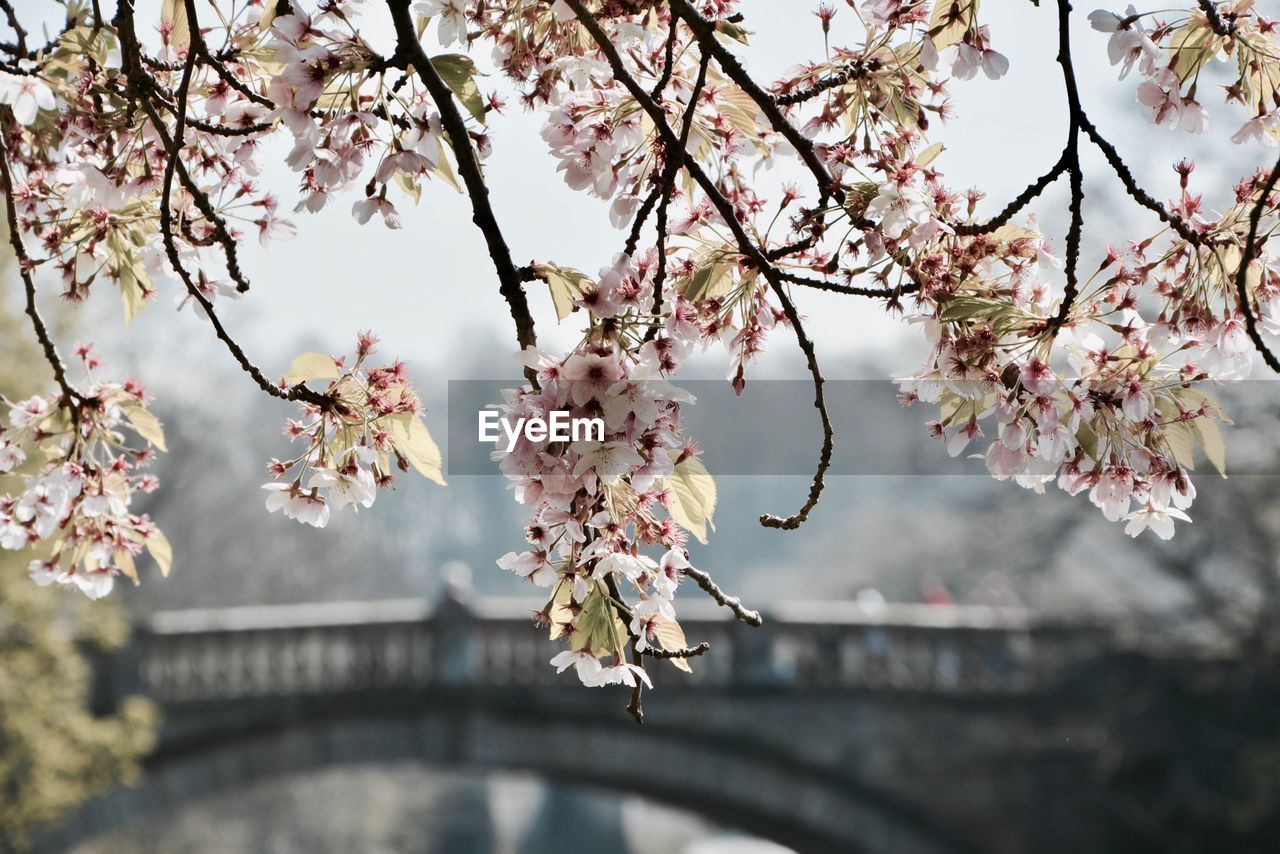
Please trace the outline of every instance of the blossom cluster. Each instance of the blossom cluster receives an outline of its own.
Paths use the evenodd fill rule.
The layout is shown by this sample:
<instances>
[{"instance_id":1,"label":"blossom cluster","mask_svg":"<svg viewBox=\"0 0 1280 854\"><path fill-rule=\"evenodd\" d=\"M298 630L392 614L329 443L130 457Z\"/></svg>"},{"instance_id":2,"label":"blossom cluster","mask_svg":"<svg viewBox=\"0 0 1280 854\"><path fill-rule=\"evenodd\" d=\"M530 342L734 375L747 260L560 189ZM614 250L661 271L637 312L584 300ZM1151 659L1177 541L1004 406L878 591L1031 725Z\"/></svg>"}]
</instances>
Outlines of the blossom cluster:
<instances>
[{"instance_id":1,"label":"blossom cluster","mask_svg":"<svg viewBox=\"0 0 1280 854\"><path fill-rule=\"evenodd\" d=\"M1204 76L1208 78L1215 63L1235 64L1235 78L1223 88L1226 102L1236 102L1248 112L1248 117L1231 138L1234 143L1256 142L1268 147L1280 146L1280 107L1274 99L1276 83L1280 78L1280 59L1275 50L1273 22L1255 14L1232 13L1233 30L1230 36L1215 32L1204 10L1197 9L1165 21L1165 12L1139 13L1130 4L1122 14L1101 8L1088 16L1093 29L1110 34L1106 48L1111 65L1119 66L1121 80L1136 69L1141 78L1134 95L1152 122L1198 134L1209 128L1209 115L1197 96ZM1250 4L1233 4L1247 8Z\"/></svg>"},{"instance_id":2,"label":"blossom cluster","mask_svg":"<svg viewBox=\"0 0 1280 854\"><path fill-rule=\"evenodd\" d=\"M16 492L0 491L0 548L11 550L31 549L40 556L29 562L29 573L37 584L74 587L93 600L111 593L116 576L123 575L135 583L139 580L135 559L145 549L166 576L173 558L168 541L146 514L136 514L131 508L135 495L155 491L159 482L147 470L165 444L160 422L147 410L148 393L137 381L114 383L92 376L99 360L87 346L77 348L87 375L70 400L62 393L4 402L8 416L0 427L0 488L16 481Z\"/></svg>"},{"instance_id":3,"label":"blossom cluster","mask_svg":"<svg viewBox=\"0 0 1280 854\"><path fill-rule=\"evenodd\" d=\"M318 528L328 525L331 510L370 508L379 490L390 487L395 481L394 471L412 468L443 486L440 453L420 417L423 409L402 361L375 367L366 363L376 349L377 339L367 331L358 337L353 363L318 353L306 353L294 359L282 387L326 380L328 386L317 402L300 401L301 418L288 420L284 435L303 446L299 455L286 460L272 459L267 467L274 480L264 485L267 510Z\"/></svg>"},{"instance_id":4,"label":"blossom cluster","mask_svg":"<svg viewBox=\"0 0 1280 854\"><path fill-rule=\"evenodd\" d=\"M651 683L638 658L650 647L682 650L685 646L673 603L682 572L690 567L685 546L689 531L705 542L715 503L715 486L699 459L699 448L682 434L681 408L695 402L692 395L668 381L702 335L680 296L669 286L665 297L677 306L659 326L650 313L654 290L652 263L637 264L622 254L592 282L582 280L575 304L591 311L592 327L582 343L562 359L530 347L516 356L533 373L537 384L506 391L497 412L506 420L549 418L552 412L568 412L571 418L599 418L606 428L603 438L568 442L521 438L512 449L492 452L520 502L531 509L524 528L529 549L504 555L497 564L541 587L553 588L539 619L550 626L552 639L566 637L570 647L551 662L563 670L571 664L585 685Z\"/></svg>"}]
</instances>

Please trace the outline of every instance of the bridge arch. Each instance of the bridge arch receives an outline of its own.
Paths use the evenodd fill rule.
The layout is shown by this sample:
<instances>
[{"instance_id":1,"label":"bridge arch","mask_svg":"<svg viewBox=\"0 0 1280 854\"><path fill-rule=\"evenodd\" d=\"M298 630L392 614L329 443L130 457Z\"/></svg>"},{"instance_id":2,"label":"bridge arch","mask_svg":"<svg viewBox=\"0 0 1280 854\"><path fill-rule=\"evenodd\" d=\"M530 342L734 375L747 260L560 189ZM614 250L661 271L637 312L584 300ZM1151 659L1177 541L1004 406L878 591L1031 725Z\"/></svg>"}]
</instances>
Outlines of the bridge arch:
<instances>
[{"instance_id":1,"label":"bridge arch","mask_svg":"<svg viewBox=\"0 0 1280 854\"><path fill-rule=\"evenodd\" d=\"M109 710L127 696L141 694L158 702L166 718L160 741L137 788L116 790L81 810L47 836L49 851L232 785L326 767L410 760L430 766L526 771L553 779L633 793L685 808L805 852L924 854L971 851L974 799L964 797L972 762L950 762L957 798L914 782L947 758L915 743L902 726L935 727L934 703L975 701L1013 709L1068 662L1092 653L1098 636L1092 629L1035 624L1023 613L971 607L893 606L866 613L853 603L783 603L760 630L742 631L720 611L686 607L682 622L690 636L711 641L717 653L700 660L691 679L661 668L647 722L639 727L620 709L616 692L583 689L546 666L558 645L530 634L527 604L497 600L427 602L398 600L156 613L138 627L131 646L96 667L95 707ZM980 820L1004 826L1009 818L997 809ZM898 739L887 752L881 736ZM891 705L877 710L877 696Z\"/></svg>"},{"instance_id":2,"label":"bridge arch","mask_svg":"<svg viewBox=\"0 0 1280 854\"><path fill-rule=\"evenodd\" d=\"M911 805L770 749L743 744L740 740L665 725L640 727L628 720L450 698L415 708L321 709L224 727L166 743L149 759L142 779L133 787L122 787L86 805L43 840L42 849L53 851L141 819L155 817L184 804L231 787L335 767L411 761L425 765L481 771L525 771L548 779L635 794L698 814L800 851L839 854L939 854L972 850Z\"/></svg>"}]
</instances>

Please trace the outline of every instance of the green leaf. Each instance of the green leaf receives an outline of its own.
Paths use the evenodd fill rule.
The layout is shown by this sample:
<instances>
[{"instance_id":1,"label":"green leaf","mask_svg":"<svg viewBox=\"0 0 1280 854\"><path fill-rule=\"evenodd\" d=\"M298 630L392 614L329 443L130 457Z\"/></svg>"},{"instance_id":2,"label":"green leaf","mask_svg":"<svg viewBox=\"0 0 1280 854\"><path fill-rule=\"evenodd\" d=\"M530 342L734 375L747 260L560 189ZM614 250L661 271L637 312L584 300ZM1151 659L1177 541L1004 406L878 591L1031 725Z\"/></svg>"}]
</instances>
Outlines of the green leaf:
<instances>
[{"instance_id":1,"label":"green leaf","mask_svg":"<svg viewBox=\"0 0 1280 854\"><path fill-rule=\"evenodd\" d=\"M295 358L284 376L286 382L293 385L311 380L326 379L337 379L340 375L340 371L334 359L328 355L316 352L306 352Z\"/></svg>"},{"instance_id":2,"label":"green leaf","mask_svg":"<svg viewBox=\"0 0 1280 854\"><path fill-rule=\"evenodd\" d=\"M278 14L280 4L279 0L265 0L264 7L259 20L259 32L266 32L272 25Z\"/></svg>"},{"instance_id":3,"label":"green leaf","mask_svg":"<svg viewBox=\"0 0 1280 854\"><path fill-rule=\"evenodd\" d=\"M1194 471L1194 451L1193 434L1186 422L1179 421L1165 426L1165 438L1177 463L1189 471Z\"/></svg>"},{"instance_id":4,"label":"green leaf","mask_svg":"<svg viewBox=\"0 0 1280 854\"><path fill-rule=\"evenodd\" d=\"M398 413L385 418L392 443L398 452L403 455L419 473L440 485L446 485L441 469L442 459L440 451L423 422L416 416L411 413Z\"/></svg>"},{"instance_id":5,"label":"green leaf","mask_svg":"<svg viewBox=\"0 0 1280 854\"><path fill-rule=\"evenodd\" d=\"M443 54L431 58L431 64L440 76L453 92L460 102L477 121L484 125L486 116L485 102L475 79L478 73L474 62L469 57L459 54Z\"/></svg>"},{"instance_id":6,"label":"green leaf","mask_svg":"<svg viewBox=\"0 0 1280 854\"><path fill-rule=\"evenodd\" d=\"M727 20L721 19L715 22L715 30L724 35L743 44L748 44L748 37L751 33L737 24Z\"/></svg>"},{"instance_id":7,"label":"green leaf","mask_svg":"<svg viewBox=\"0 0 1280 854\"><path fill-rule=\"evenodd\" d=\"M162 452L167 452L162 425L155 415L137 403L127 403L121 405L121 410L135 432L152 445Z\"/></svg>"},{"instance_id":8,"label":"green leaf","mask_svg":"<svg viewBox=\"0 0 1280 854\"><path fill-rule=\"evenodd\" d=\"M667 478L667 484L671 489L671 499L667 508L669 514L679 524L691 533L702 543L707 543L707 529L714 531L713 515L717 501L717 490L713 479L701 461L695 457L688 457L676 465L673 474Z\"/></svg>"},{"instance_id":9,"label":"green leaf","mask_svg":"<svg viewBox=\"0 0 1280 854\"><path fill-rule=\"evenodd\" d=\"M1169 37L1168 50L1171 55L1170 67L1183 84L1192 77L1219 52L1225 40L1213 32L1206 19L1191 17L1185 25L1175 30Z\"/></svg>"},{"instance_id":10,"label":"green leaf","mask_svg":"<svg viewBox=\"0 0 1280 854\"><path fill-rule=\"evenodd\" d=\"M550 622L549 633L549 640L556 640L564 634L565 626L573 621L574 613L571 608L572 600L572 583L567 577L562 575L555 587L552 596L548 601L547 610Z\"/></svg>"},{"instance_id":11,"label":"green leaf","mask_svg":"<svg viewBox=\"0 0 1280 854\"><path fill-rule=\"evenodd\" d=\"M1079 444L1090 458L1096 459L1098 455L1098 437L1089 422L1082 419L1077 430L1076 437Z\"/></svg>"}]
</instances>

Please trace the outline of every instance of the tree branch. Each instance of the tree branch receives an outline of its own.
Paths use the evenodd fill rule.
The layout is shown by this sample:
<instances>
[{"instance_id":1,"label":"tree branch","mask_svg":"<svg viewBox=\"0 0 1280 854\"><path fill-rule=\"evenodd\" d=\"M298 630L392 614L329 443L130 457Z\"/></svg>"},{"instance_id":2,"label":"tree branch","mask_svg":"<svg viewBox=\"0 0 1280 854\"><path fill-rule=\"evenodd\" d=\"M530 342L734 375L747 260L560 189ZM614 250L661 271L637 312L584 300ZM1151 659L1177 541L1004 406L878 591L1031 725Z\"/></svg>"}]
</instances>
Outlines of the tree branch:
<instances>
[{"instance_id":1,"label":"tree branch","mask_svg":"<svg viewBox=\"0 0 1280 854\"><path fill-rule=\"evenodd\" d=\"M693 647L673 649L656 649L648 646L641 654L657 659L665 660L676 659L685 659L700 656L709 651L711 647L709 643L704 641Z\"/></svg>"},{"instance_id":2,"label":"tree branch","mask_svg":"<svg viewBox=\"0 0 1280 854\"><path fill-rule=\"evenodd\" d=\"M226 330L214 309L212 302L198 287L181 261L173 232L172 191L175 176L183 171L179 161L184 144L187 97L197 54L194 49L188 49L177 96L175 125L172 137L145 90L140 93L140 102L166 151L167 159L163 176L160 209L160 229L168 260L191 296L202 308L214 328L216 337L223 342L241 367L263 391L272 396L287 400L301 400L323 409L328 409L329 399L300 383L286 390L271 382L259 368L249 360L244 351ZM194 0L185 0L189 28L194 32L199 28ZM129 40L134 38L131 28L121 30L123 47L127 31ZM122 9L128 4L121 2Z\"/></svg>"},{"instance_id":3,"label":"tree branch","mask_svg":"<svg viewBox=\"0 0 1280 854\"><path fill-rule=\"evenodd\" d=\"M1259 248L1257 236L1262 214L1271 193L1280 179L1280 161L1276 162L1261 190L1259 197L1250 214L1250 227L1236 275L1236 290L1240 309L1244 317L1249 337L1267 365L1275 372L1280 372L1280 359L1271 351L1262 338L1248 292L1248 268L1257 255Z\"/></svg>"},{"instance_id":4,"label":"tree branch","mask_svg":"<svg viewBox=\"0 0 1280 854\"><path fill-rule=\"evenodd\" d=\"M21 238L20 225L14 200L14 186L9 163L9 154L3 130L0 127L0 180L5 197L5 204L10 243L15 253L19 274L24 284L25 296L25 312L31 321L35 335L52 370L56 382L72 415L73 421L78 424L80 415L77 403L83 402L82 396L72 388L66 376L65 368L44 322L38 310L35 287L31 272L33 265L27 254ZM11 119L10 110L6 107L3 112Z\"/></svg>"},{"instance_id":5,"label":"tree branch","mask_svg":"<svg viewBox=\"0 0 1280 854\"><path fill-rule=\"evenodd\" d=\"M1198 0L1198 4L1205 15L1213 32L1223 37L1232 38L1236 35L1237 25L1235 19L1235 13L1229 13L1229 18L1225 21L1213 0Z\"/></svg>"},{"instance_id":6,"label":"tree branch","mask_svg":"<svg viewBox=\"0 0 1280 854\"><path fill-rule=\"evenodd\" d=\"M736 618L754 627L758 627L764 623L759 612L745 608L739 598L728 595L715 584L708 573L693 567L688 567L681 571L690 578L719 605L730 609ZM566 0L567 3L574 0Z\"/></svg>"},{"instance_id":7,"label":"tree branch","mask_svg":"<svg viewBox=\"0 0 1280 854\"><path fill-rule=\"evenodd\" d=\"M684 166L706 195L732 233L743 255L766 279L779 300L805 357L815 390L814 406L819 412L823 433L823 442L809 497L799 512L789 517L762 516L760 521L764 526L793 530L803 523L821 495L833 450L833 430L827 410L823 391L824 379L818 365L814 348L804 331L800 316L787 294L785 283L776 269L747 234L732 205L696 160L689 158ZM665 145L674 146L680 142L666 119L665 111L644 90L629 72L616 48L595 18L580 0L564 0L590 35L609 64L615 77L649 115ZM674 9L685 0L672 0ZM767 101L767 97L752 83L753 88ZM778 115L777 108L770 103L770 109ZM739 64L736 72L746 75ZM730 54L728 59L736 65ZM695 20L703 21L695 14Z\"/></svg>"},{"instance_id":8,"label":"tree branch","mask_svg":"<svg viewBox=\"0 0 1280 854\"><path fill-rule=\"evenodd\" d=\"M823 162L817 155L812 141L799 132L782 112L775 97L762 89L749 74L734 55L716 38L714 23L705 19L685 0L669 0L672 12L687 22L704 52L710 54L728 77L754 101L776 131L792 145L817 181L823 202L830 197L833 181Z\"/></svg>"},{"instance_id":9,"label":"tree branch","mask_svg":"<svg viewBox=\"0 0 1280 854\"><path fill-rule=\"evenodd\" d=\"M397 53L405 57L421 78L440 113L442 126L447 135L457 163L459 172L471 201L473 212L473 221L483 234L500 282L500 292L508 303L517 331L517 339L522 349L536 344L536 332L520 277L490 202L487 187L470 141L465 122L453 99L451 90L435 70L418 39L409 7L409 0L387 0L396 31Z\"/></svg>"}]
</instances>

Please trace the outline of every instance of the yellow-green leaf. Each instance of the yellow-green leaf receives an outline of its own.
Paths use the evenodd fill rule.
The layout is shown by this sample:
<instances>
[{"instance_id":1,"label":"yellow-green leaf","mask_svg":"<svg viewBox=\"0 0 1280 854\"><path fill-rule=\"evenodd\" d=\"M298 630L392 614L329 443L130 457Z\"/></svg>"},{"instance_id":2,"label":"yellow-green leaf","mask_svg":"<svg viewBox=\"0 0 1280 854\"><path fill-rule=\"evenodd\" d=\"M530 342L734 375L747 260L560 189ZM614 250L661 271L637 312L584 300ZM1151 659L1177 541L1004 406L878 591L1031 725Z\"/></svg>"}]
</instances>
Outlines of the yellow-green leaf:
<instances>
[{"instance_id":1,"label":"yellow-green leaf","mask_svg":"<svg viewBox=\"0 0 1280 854\"><path fill-rule=\"evenodd\" d=\"M278 0L265 0L264 8L261 14L259 22L259 32L265 32L271 27L278 14L279 4Z\"/></svg>"},{"instance_id":2,"label":"yellow-green leaf","mask_svg":"<svg viewBox=\"0 0 1280 854\"><path fill-rule=\"evenodd\" d=\"M684 297L692 303L707 299L726 296L733 290L733 264L720 261L705 264L694 271L692 275L677 287Z\"/></svg>"},{"instance_id":3,"label":"yellow-green leaf","mask_svg":"<svg viewBox=\"0 0 1280 854\"><path fill-rule=\"evenodd\" d=\"M436 166L431 170L454 189L458 193L462 194L462 188L452 168L446 147L441 140L437 139L437 145L439 153Z\"/></svg>"},{"instance_id":4,"label":"yellow-green leaf","mask_svg":"<svg viewBox=\"0 0 1280 854\"><path fill-rule=\"evenodd\" d=\"M161 18L162 24L171 28L169 44L174 50L179 50L187 46L190 42L190 35L185 4L184 0L163 0L161 12Z\"/></svg>"},{"instance_id":5,"label":"yellow-green leaf","mask_svg":"<svg viewBox=\"0 0 1280 854\"><path fill-rule=\"evenodd\" d=\"M1165 427L1165 438L1177 463L1189 471L1194 471L1194 448L1192 431L1185 422L1174 422Z\"/></svg>"},{"instance_id":6,"label":"yellow-green leaf","mask_svg":"<svg viewBox=\"0 0 1280 854\"><path fill-rule=\"evenodd\" d=\"M475 80L478 73L475 64L469 57L459 54L443 54L431 58L431 64L439 75L453 92L460 102L477 121L484 124L486 111L484 99Z\"/></svg>"},{"instance_id":7,"label":"yellow-green leaf","mask_svg":"<svg viewBox=\"0 0 1280 854\"><path fill-rule=\"evenodd\" d=\"M440 451L423 422L416 416L410 413L398 413L385 419L393 445L419 473L440 485L446 485L442 472L442 457Z\"/></svg>"},{"instance_id":8,"label":"yellow-green leaf","mask_svg":"<svg viewBox=\"0 0 1280 854\"><path fill-rule=\"evenodd\" d=\"M918 167L923 168L929 166L946 148L940 141L929 146L913 159Z\"/></svg>"},{"instance_id":9,"label":"yellow-green leaf","mask_svg":"<svg viewBox=\"0 0 1280 854\"><path fill-rule=\"evenodd\" d=\"M173 555L171 545L167 538L159 529L154 529L147 538L146 545L151 556L159 568L163 576L167 577L171 568Z\"/></svg>"},{"instance_id":10,"label":"yellow-green leaf","mask_svg":"<svg viewBox=\"0 0 1280 854\"><path fill-rule=\"evenodd\" d=\"M161 452L167 452L162 425L157 417L140 404L131 402L122 405L121 410L135 432Z\"/></svg>"},{"instance_id":11,"label":"yellow-green leaf","mask_svg":"<svg viewBox=\"0 0 1280 854\"><path fill-rule=\"evenodd\" d=\"M677 464L672 475L667 478L667 484L671 489L671 499L667 508L671 517L703 543L707 543L707 530L714 531L713 516L717 500L717 490L713 479L701 461L694 457L689 457Z\"/></svg>"},{"instance_id":12,"label":"yellow-green leaf","mask_svg":"<svg viewBox=\"0 0 1280 854\"><path fill-rule=\"evenodd\" d=\"M285 381L292 385L311 380L324 379L336 379L341 375L338 366L333 357L317 352L306 352L295 358L284 376Z\"/></svg>"},{"instance_id":13,"label":"yellow-green leaf","mask_svg":"<svg viewBox=\"0 0 1280 854\"><path fill-rule=\"evenodd\" d=\"M610 654L622 657L622 643L628 636L625 629L618 621L613 606L597 584L588 594L582 604L582 608L574 624L576 629L570 637L571 649L578 650L589 648L596 656Z\"/></svg>"},{"instance_id":14,"label":"yellow-green leaf","mask_svg":"<svg viewBox=\"0 0 1280 854\"><path fill-rule=\"evenodd\" d=\"M686 649L688 645L684 632L678 622L671 620L660 614L656 614L654 621L654 632L664 650ZM680 658L669 659L675 667L692 674L692 667L686 659Z\"/></svg>"},{"instance_id":15,"label":"yellow-green leaf","mask_svg":"<svg viewBox=\"0 0 1280 854\"><path fill-rule=\"evenodd\" d=\"M116 568L136 585L139 583L139 579L134 559L131 553L124 549L118 549L113 552L112 561Z\"/></svg>"},{"instance_id":16,"label":"yellow-green leaf","mask_svg":"<svg viewBox=\"0 0 1280 854\"><path fill-rule=\"evenodd\" d=\"M120 263L118 269L119 283L124 311L124 318L126 327L146 303L146 295L149 283L134 265L131 259L126 259Z\"/></svg>"},{"instance_id":17,"label":"yellow-green leaf","mask_svg":"<svg viewBox=\"0 0 1280 854\"><path fill-rule=\"evenodd\" d=\"M1225 443L1219 425L1210 418L1200 417L1190 420L1191 431L1203 449L1208 460L1221 475L1226 476L1225 463Z\"/></svg>"},{"instance_id":18,"label":"yellow-green leaf","mask_svg":"<svg viewBox=\"0 0 1280 854\"><path fill-rule=\"evenodd\" d=\"M928 31L928 35L939 51L956 44L963 40L967 32L975 25L980 0L935 0Z\"/></svg>"},{"instance_id":19,"label":"yellow-green leaf","mask_svg":"<svg viewBox=\"0 0 1280 854\"><path fill-rule=\"evenodd\" d=\"M581 298L595 288L595 283L586 275L571 267L561 267L548 264L539 266L539 272L546 278L558 321L562 320L575 309L573 301Z\"/></svg>"}]
</instances>

